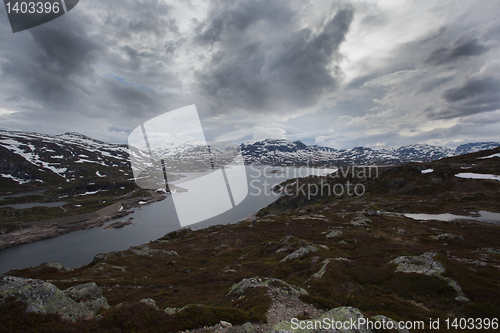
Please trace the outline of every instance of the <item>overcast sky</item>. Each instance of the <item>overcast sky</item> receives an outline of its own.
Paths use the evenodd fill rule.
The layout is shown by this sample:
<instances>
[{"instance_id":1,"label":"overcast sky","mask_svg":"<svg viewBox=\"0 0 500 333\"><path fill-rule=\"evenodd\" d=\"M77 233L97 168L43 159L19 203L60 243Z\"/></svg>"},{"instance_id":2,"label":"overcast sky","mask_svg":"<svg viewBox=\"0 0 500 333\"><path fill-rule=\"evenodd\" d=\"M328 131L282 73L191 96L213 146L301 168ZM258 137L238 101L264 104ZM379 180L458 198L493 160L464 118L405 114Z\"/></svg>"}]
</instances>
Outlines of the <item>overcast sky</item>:
<instances>
[{"instance_id":1,"label":"overcast sky","mask_svg":"<svg viewBox=\"0 0 500 333\"><path fill-rule=\"evenodd\" d=\"M171 110L196 103L208 140L250 142L267 138L283 138L338 148L384 145L396 146L417 143L425 143L453 147L466 142L500 140L500 0L429 1L351 1L285 0L281 1L131 0L82 0L70 13L41 26L13 34L4 7L0 11L0 128L54 134L74 131L109 142L126 143L128 134L143 122Z\"/></svg>"}]
</instances>

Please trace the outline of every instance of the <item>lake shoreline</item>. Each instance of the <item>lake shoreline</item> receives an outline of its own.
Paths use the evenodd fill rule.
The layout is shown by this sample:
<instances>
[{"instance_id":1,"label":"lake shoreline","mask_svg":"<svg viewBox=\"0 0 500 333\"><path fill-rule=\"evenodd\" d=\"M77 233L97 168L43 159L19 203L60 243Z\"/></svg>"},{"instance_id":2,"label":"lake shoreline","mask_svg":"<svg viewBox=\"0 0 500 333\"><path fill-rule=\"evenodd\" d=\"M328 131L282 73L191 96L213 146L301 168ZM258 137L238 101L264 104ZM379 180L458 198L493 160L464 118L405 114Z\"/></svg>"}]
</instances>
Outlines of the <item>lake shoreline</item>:
<instances>
[{"instance_id":1,"label":"lake shoreline","mask_svg":"<svg viewBox=\"0 0 500 333\"><path fill-rule=\"evenodd\" d=\"M132 213L131 209L140 207L164 200L166 196L162 195L155 191L150 191L150 196L123 200L119 201L96 212L74 216L65 217L42 221L26 223L25 225L31 224L30 227L17 230L0 235L0 250L55 237L79 230L85 230L103 226L106 222L126 216Z\"/></svg>"}]
</instances>

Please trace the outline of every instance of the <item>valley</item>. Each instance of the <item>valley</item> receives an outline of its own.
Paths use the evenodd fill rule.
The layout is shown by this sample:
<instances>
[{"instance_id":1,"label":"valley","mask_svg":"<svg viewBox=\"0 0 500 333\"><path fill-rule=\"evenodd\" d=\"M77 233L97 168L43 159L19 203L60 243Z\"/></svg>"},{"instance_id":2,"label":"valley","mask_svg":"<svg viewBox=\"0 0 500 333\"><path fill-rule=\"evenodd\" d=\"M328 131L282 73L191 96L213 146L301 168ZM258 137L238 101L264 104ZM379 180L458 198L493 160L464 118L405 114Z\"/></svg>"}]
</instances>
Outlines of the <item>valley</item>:
<instances>
[{"instance_id":1,"label":"valley","mask_svg":"<svg viewBox=\"0 0 500 333\"><path fill-rule=\"evenodd\" d=\"M217 225L198 230L186 228L171 232L150 243L96 256L92 262L79 268L67 268L55 263L8 272L2 276L45 280L61 290L92 282L100 288L110 308L97 310L94 317L74 322L61 320L50 314L24 312L24 306L13 298L5 300L1 319L8 331L33 331L33 327L56 331L145 331L157 332L186 331L281 332L291 329L291 318L309 320L326 316L343 320L362 318L385 320L423 322L426 327L411 332L448 332L444 320L466 318L500 318L499 298L500 268L500 221L493 219L481 223L480 212L500 213L500 181L483 175L500 175L500 148L430 161L379 168L377 176L364 177L348 172L338 177L328 175L286 180L273 190L278 191L295 182L309 189L327 184L332 189L337 184L362 184L366 190L362 195L302 192L293 186L288 186L288 193L252 216L230 225ZM468 217L448 220L412 218L410 214L446 214ZM440 329L429 329L429 318L440 320ZM457 176L465 172L484 176L464 178ZM11 282L5 280L1 284L7 287ZM22 323L12 319L21 316ZM367 328L362 332L376 332Z\"/></svg>"}]
</instances>

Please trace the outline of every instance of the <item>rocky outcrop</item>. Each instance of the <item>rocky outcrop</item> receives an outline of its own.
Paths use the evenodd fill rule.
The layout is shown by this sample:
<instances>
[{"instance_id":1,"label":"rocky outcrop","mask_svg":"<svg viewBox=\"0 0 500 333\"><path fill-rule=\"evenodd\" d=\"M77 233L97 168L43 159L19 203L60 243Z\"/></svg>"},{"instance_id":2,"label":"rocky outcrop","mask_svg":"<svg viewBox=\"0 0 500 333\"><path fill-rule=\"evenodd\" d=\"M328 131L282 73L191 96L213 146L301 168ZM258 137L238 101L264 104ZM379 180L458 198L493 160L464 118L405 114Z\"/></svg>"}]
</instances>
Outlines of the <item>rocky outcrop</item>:
<instances>
[{"instance_id":1,"label":"rocky outcrop","mask_svg":"<svg viewBox=\"0 0 500 333\"><path fill-rule=\"evenodd\" d=\"M316 279L320 279L324 274L326 272L326 268L328 264L330 261L330 259L326 259L322 262L323 264L323 265L321 269L316 273L312 275L312 278Z\"/></svg>"},{"instance_id":2,"label":"rocky outcrop","mask_svg":"<svg viewBox=\"0 0 500 333\"><path fill-rule=\"evenodd\" d=\"M333 231L332 231L326 235L326 238L338 237L342 235L343 233L343 232L339 230L335 230Z\"/></svg>"},{"instance_id":3,"label":"rocky outcrop","mask_svg":"<svg viewBox=\"0 0 500 333\"><path fill-rule=\"evenodd\" d=\"M154 249L152 249L146 244L141 246L136 247L132 247L128 250L130 251L137 255L147 256L156 255L164 255L175 256L179 256L178 252L173 251L169 251Z\"/></svg>"},{"instance_id":4,"label":"rocky outcrop","mask_svg":"<svg viewBox=\"0 0 500 333\"><path fill-rule=\"evenodd\" d=\"M50 282L40 280L21 278L9 276L0 276L0 305L8 298L12 297L16 300L27 304L25 311L48 314L59 314L63 319L74 321L79 318L89 319L93 318L98 311L109 308L106 298L102 297L102 290L94 283L89 283L72 287L62 291Z\"/></svg>"},{"instance_id":5,"label":"rocky outcrop","mask_svg":"<svg viewBox=\"0 0 500 333\"><path fill-rule=\"evenodd\" d=\"M146 299L142 299L138 302L146 304L150 306L156 310L159 310L154 299L150 298L144 298Z\"/></svg>"},{"instance_id":6,"label":"rocky outcrop","mask_svg":"<svg viewBox=\"0 0 500 333\"><path fill-rule=\"evenodd\" d=\"M297 295L308 294L306 290L302 288L291 285L282 280L274 278L267 278L251 277L253 278L244 279L233 285L230 289L228 294L235 293L233 294L242 295L247 288L266 287L272 288L274 286L270 285L273 282L278 285L282 285L282 291L288 293L292 293Z\"/></svg>"},{"instance_id":7,"label":"rocky outcrop","mask_svg":"<svg viewBox=\"0 0 500 333\"><path fill-rule=\"evenodd\" d=\"M79 302L85 306L91 311L95 314L102 309L108 309L109 307L106 298L102 296L102 291L95 282L78 285L71 287L63 291L64 294L74 300Z\"/></svg>"},{"instance_id":8,"label":"rocky outcrop","mask_svg":"<svg viewBox=\"0 0 500 333\"><path fill-rule=\"evenodd\" d=\"M74 321L79 318L93 318L93 313L83 305L76 302L64 294L64 293L51 283L33 279L27 279L8 276L2 276L0 279L0 296L3 301L9 297L13 297L18 301L23 302L27 304L26 311L40 313L52 313L59 314L63 318Z\"/></svg>"},{"instance_id":9,"label":"rocky outcrop","mask_svg":"<svg viewBox=\"0 0 500 333\"><path fill-rule=\"evenodd\" d=\"M303 257L312 252L316 252L318 249L315 247L311 245L307 245L309 246L302 247L288 255L283 259L280 261L283 262L289 260L290 260Z\"/></svg>"},{"instance_id":10,"label":"rocky outcrop","mask_svg":"<svg viewBox=\"0 0 500 333\"><path fill-rule=\"evenodd\" d=\"M413 273L422 274L430 276L436 276L444 281L452 288L456 291L457 295L455 300L463 302L468 302L469 300L465 295L457 282L450 278L441 276L446 272L445 268L440 262L433 259L436 255L434 252L428 252L418 256L402 256L395 259L390 262L398 265L396 268L396 272Z\"/></svg>"},{"instance_id":11,"label":"rocky outcrop","mask_svg":"<svg viewBox=\"0 0 500 333\"><path fill-rule=\"evenodd\" d=\"M397 263L396 272L413 273L422 274L432 276L439 276L446 271L443 265L438 261L434 261L433 259L436 254L432 252L428 252L418 256L402 256L395 259L390 262L396 264Z\"/></svg>"}]
</instances>

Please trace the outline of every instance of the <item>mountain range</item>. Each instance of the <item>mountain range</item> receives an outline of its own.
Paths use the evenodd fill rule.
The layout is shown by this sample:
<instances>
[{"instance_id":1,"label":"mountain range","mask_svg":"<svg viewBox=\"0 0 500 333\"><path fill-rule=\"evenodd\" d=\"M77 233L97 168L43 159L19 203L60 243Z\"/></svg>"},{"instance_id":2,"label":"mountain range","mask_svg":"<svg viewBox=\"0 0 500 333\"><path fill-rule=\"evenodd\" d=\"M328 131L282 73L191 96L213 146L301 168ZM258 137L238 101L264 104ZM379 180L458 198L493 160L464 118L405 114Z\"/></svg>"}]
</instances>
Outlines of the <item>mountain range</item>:
<instances>
[{"instance_id":1,"label":"mountain range","mask_svg":"<svg viewBox=\"0 0 500 333\"><path fill-rule=\"evenodd\" d=\"M417 144L398 147L389 147L385 146L372 148L366 147L357 147L349 149L337 149L315 145L308 146L300 141L290 141L282 139L277 140L273 139L269 139L249 144L242 144L241 149L246 163L255 164L291 165L304 164L308 162L312 165L316 164L339 165L396 165L411 162L427 162L447 157L455 156L494 148L500 146L500 142L484 142L470 143L458 146L455 150L446 147L427 145L429 144Z\"/></svg>"},{"instance_id":2,"label":"mountain range","mask_svg":"<svg viewBox=\"0 0 500 333\"><path fill-rule=\"evenodd\" d=\"M5 188L19 187L28 183L36 187L77 182L133 180L128 146L124 144L112 144L103 142L78 133L67 133L54 136L29 132L9 131L0 131L0 187ZM424 144L418 144L399 147L357 147L349 149L337 149L315 145L308 146L300 141L290 141L282 139L267 139L250 144L241 144L240 148L246 164L265 164L289 166L308 165L396 165L408 162L426 162L500 146L500 142L480 142L461 145L454 150L449 148ZM169 172L179 171L178 164L168 163L168 160L185 161L184 165L201 163L208 166L209 160L226 164L228 156L234 156L234 147L217 149L213 145L210 152L206 149L200 149L200 145L187 145L183 147L176 146L176 150L167 154L163 148L163 153L168 156L166 167Z\"/></svg>"}]
</instances>

